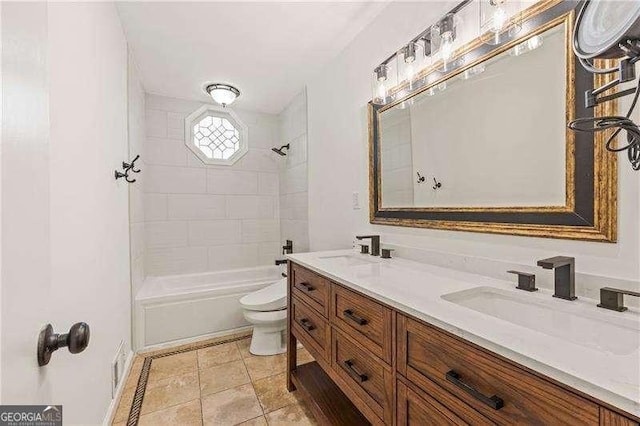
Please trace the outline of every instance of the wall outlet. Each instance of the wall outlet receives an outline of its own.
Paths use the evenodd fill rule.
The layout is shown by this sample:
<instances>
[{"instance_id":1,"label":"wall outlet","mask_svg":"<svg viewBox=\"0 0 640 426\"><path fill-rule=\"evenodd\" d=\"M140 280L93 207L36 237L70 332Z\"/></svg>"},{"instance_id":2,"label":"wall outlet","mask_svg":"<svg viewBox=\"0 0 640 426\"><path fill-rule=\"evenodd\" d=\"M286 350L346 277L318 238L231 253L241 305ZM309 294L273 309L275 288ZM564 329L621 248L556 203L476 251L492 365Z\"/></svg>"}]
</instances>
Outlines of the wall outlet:
<instances>
[{"instance_id":1,"label":"wall outlet","mask_svg":"<svg viewBox=\"0 0 640 426\"><path fill-rule=\"evenodd\" d=\"M121 341L117 349L116 354L113 360L111 365L112 387L112 398L114 398L116 394L117 389L123 377L125 365L126 360L125 353L124 341Z\"/></svg>"},{"instance_id":2,"label":"wall outlet","mask_svg":"<svg viewBox=\"0 0 640 426\"><path fill-rule=\"evenodd\" d=\"M352 206L353 210L359 210L360 208L360 199L359 192L355 191L357 192L353 192L352 197Z\"/></svg>"}]
</instances>

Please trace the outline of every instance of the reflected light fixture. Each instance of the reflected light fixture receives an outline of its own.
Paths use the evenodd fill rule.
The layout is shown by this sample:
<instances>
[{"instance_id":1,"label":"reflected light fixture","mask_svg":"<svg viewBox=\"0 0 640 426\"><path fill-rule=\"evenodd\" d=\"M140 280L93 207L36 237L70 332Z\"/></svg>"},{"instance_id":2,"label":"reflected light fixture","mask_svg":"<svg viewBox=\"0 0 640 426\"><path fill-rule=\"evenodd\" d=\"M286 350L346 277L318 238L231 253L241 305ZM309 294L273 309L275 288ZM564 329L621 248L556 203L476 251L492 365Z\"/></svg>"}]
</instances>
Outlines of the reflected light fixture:
<instances>
[{"instance_id":1,"label":"reflected light fixture","mask_svg":"<svg viewBox=\"0 0 640 426\"><path fill-rule=\"evenodd\" d=\"M226 84L218 83L210 84L205 87L205 92L217 103L223 107L225 107L233 103L240 95L240 91L236 87Z\"/></svg>"},{"instance_id":2,"label":"reflected light fixture","mask_svg":"<svg viewBox=\"0 0 640 426\"><path fill-rule=\"evenodd\" d=\"M604 93L620 84L636 80L635 66L640 58L640 1L620 1L586 0L578 15L573 36L573 49L581 64L586 70L594 74L615 74L615 79L597 88L585 92L586 107L590 108L623 96L634 95L627 113L623 116L587 117L579 118L568 124L570 129L583 132L596 132L616 129L606 142L606 148L613 152L626 151L633 170L640 170L640 128L630 118L640 96L640 81L635 83L635 87L606 95ZM594 61L600 59L619 59L616 67L600 68ZM621 145L616 143L616 138L623 129L626 133L627 141Z\"/></svg>"},{"instance_id":3,"label":"reflected light fixture","mask_svg":"<svg viewBox=\"0 0 640 426\"><path fill-rule=\"evenodd\" d=\"M521 43L515 46L509 51L509 55L514 56L518 56L536 49L542 46L543 42L543 37L540 35L536 35Z\"/></svg>"},{"instance_id":4,"label":"reflected light fixture","mask_svg":"<svg viewBox=\"0 0 640 426\"><path fill-rule=\"evenodd\" d=\"M479 64L477 65L464 71L463 75L462 73L462 78L463 80L467 80L476 75L483 73L485 70L485 65L483 64Z\"/></svg>"}]
</instances>

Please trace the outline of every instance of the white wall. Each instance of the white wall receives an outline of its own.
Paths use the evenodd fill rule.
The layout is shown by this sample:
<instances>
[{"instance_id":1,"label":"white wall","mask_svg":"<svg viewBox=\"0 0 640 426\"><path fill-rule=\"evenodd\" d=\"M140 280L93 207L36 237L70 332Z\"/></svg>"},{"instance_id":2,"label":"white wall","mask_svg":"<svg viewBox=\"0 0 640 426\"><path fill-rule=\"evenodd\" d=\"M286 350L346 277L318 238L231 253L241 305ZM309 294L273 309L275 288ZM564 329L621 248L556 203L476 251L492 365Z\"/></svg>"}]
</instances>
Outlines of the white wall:
<instances>
[{"instance_id":1,"label":"white wall","mask_svg":"<svg viewBox=\"0 0 640 426\"><path fill-rule=\"evenodd\" d=\"M454 2L397 2L391 4L308 84L309 120L309 225L311 250L346 248L351 245L353 233L374 232L382 235L383 242L399 244L474 258L505 261L529 266L540 275L547 277L548 273L534 267L535 260L550 255L563 254L576 256L578 272L629 280L636 283L640 280L639 217L640 174L631 170L620 154L619 195L619 243L613 244L479 234L370 225L366 204L359 210L352 210L352 191L360 191L362 201L368 198L367 102L371 98L369 77L374 67L383 59L434 21L453 6ZM504 279L514 279L505 274Z\"/></svg>"},{"instance_id":2,"label":"white wall","mask_svg":"<svg viewBox=\"0 0 640 426\"><path fill-rule=\"evenodd\" d=\"M281 241L292 240L294 245L294 252L306 252L309 248L308 223L308 178L307 155L307 103L306 90L298 94L278 116L279 124L279 138L276 145L281 146L289 143L290 147L285 158L274 155L280 163L279 187L280 213L280 229Z\"/></svg>"},{"instance_id":3,"label":"white wall","mask_svg":"<svg viewBox=\"0 0 640 426\"><path fill-rule=\"evenodd\" d=\"M10 144L6 145L3 134L3 229L2 390L3 404L63 404L65 424L101 424L111 401L111 364L121 340L129 348L131 325L128 220L128 185L114 180L113 172L127 156L127 45L114 5L110 3L35 3L3 5L3 34L7 28L10 40L3 38L3 80L13 97L4 99L3 111L10 107L12 128ZM91 342L84 353L73 355L64 348L56 352L47 366L38 368L35 355L37 334L45 322L51 322L56 332L63 333L76 321L86 321L91 327ZM5 67L17 58L19 67ZM5 62L5 46L12 58Z\"/></svg>"},{"instance_id":4,"label":"white wall","mask_svg":"<svg viewBox=\"0 0 640 426\"><path fill-rule=\"evenodd\" d=\"M156 276L204 272L272 264L280 252L279 193L278 173L280 157L270 151L278 138L278 121L277 116L234 110L249 129L249 152L232 166L206 166L184 143L184 118L201 106L199 102L147 95L146 102L146 123L144 195L145 229L145 270L147 276Z\"/></svg>"}]
</instances>

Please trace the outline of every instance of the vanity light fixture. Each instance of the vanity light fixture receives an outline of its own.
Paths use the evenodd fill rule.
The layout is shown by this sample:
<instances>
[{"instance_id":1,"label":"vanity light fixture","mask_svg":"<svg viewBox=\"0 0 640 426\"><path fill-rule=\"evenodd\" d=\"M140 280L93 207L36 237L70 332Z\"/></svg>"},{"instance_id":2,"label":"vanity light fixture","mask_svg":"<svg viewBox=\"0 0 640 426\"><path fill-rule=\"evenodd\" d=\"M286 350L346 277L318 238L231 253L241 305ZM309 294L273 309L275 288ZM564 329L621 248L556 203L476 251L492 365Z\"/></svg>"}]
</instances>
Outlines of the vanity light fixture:
<instances>
[{"instance_id":1,"label":"vanity light fixture","mask_svg":"<svg viewBox=\"0 0 640 426\"><path fill-rule=\"evenodd\" d=\"M372 88L373 92L372 101L374 104L381 105L385 105L387 102L388 68L386 64L381 64L374 70L372 84Z\"/></svg>"},{"instance_id":2,"label":"vanity light fixture","mask_svg":"<svg viewBox=\"0 0 640 426\"><path fill-rule=\"evenodd\" d=\"M233 103L240 95L240 91L235 87L228 84L217 83L213 84L210 84L205 87L205 92L217 103L223 107L225 107Z\"/></svg>"},{"instance_id":3,"label":"vanity light fixture","mask_svg":"<svg viewBox=\"0 0 640 426\"><path fill-rule=\"evenodd\" d=\"M435 25L431 27L431 39L433 51L437 59L441 60L442 64L440 68L441 72L447 72L459 64L451 62L451 60L457 48L457 40L455 14L453 13L449 13Z\"/></svg>"},{"instance_id":4,"label":"vanity light fixture","mask_svg":"<svg viewBox=\"0 0 640 426\"><path fill-rule=\"evenodd\" d=\"M484 43L492 45L498 45L513 38L519 33L522 27L520 0L481 0L479 5L480 29L480 36Z\"/></svg>"},{"instance_id":5,"label":"vanity light fixture","mask_svg":"<svg viewBox=\"0 0 640 426\"><path fill-rule=\"evenodd\" d=\"M397 68L398 76L398 83L403 84L407 83L407 89L411 91L414 87L415 78L419 67L421 67L421 62L418 58L420 57L419 53L422 48L417 42L411 41L398 52L398 64Z\"/></svg>"},{"instance_id":6,"label":"vanity light fixture","mask_svg":"<svg viewBox=\"0 0 640 426\"><path fill-rule=\"evenodd\" d=\"M448 82L444 81L434 86L433 86L426 90L425 92L427 96L433 96L439 92L441 92L447 89L447 83Z\"/></svg>"},{"instance_id":7,"label":"vanity light fixture","mask_svg":"<svg viewBox=\"0 0 640 426\"><path fill-rule=\"evenodd\" d=\"M405 45L386 59L375 68L372 75L372 104L377 105L385 105L395 99L399 99L428 83L424 78L415 78L424 70L430 67L433 62L443 59L440 71L448 71L462 64L463 60L459 59L455 61L450 61L457 49L456 30L459 19L456 14L470 4L473 0L462 0L441 19L435 24L428 27ZM391 79L395 79L400 86L399 90L393 89L396 85ZM391 77L390 69L395 69Z\"/></svg>"},{"instance_id":8,"label":"vanity light fixture","mask_svg":"<svg viewBox=\"0 0 640 426\"><path fill-rule=\"evenodd\" d=\"M616 74L616 79L599 87L585 92L586 107L590 108L623 96L634 95L627 113L623 116L587 117L579 118L569 123L569 128L576 131L589 132L596 132L616 129L607 140L606 149L612 152L626 151L633 170L640 170L640 128L630 118L640 96L640 81L635 82L635 87L607 95L603 94L618 85L636 80L635 65L640 59L640 1L622 1L586 0L578 14L573 36L573 49L581 64L586 70L594 74ZM593 61L598 59L619 59L616 67L600 68ZM623 129L626 133L626 143L617 143L616 138Z\"/></svg>"}]
</instances>

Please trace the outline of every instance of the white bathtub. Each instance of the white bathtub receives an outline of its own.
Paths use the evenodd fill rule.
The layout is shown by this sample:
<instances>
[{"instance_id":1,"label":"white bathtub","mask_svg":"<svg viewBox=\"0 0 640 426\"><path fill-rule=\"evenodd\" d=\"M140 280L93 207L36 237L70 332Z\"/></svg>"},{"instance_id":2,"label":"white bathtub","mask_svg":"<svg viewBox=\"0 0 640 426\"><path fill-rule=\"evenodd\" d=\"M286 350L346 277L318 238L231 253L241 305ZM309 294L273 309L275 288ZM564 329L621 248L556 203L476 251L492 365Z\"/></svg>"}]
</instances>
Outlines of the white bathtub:
<instances>
[{"instance_id":1,"label":"white bathtub","mask_svg":"<svg viewBox=\"0 0 640 426\"><path fill-rule=\"evenodd\" d=\"M153 346L214 336L241 330L249 325L244 318L239 300L242 296L262 288L280 279L283 268L272 266L242 269L208 273L161 277L148 277L135 298L134 316L136 349L140 350Z\"/></svg>"}]
</instances>

